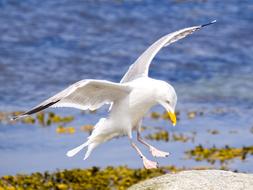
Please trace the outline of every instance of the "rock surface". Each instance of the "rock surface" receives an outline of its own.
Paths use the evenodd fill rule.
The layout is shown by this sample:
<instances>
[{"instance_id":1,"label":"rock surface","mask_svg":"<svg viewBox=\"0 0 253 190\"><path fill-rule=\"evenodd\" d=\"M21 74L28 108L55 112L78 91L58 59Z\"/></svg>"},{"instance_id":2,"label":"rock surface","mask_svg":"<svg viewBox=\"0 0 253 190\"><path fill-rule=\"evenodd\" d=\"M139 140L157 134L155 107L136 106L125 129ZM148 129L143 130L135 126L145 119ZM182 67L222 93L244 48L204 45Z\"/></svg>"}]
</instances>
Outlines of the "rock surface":
<instances>
[{"instance_id":1,"label":"rock surface","mask_svg":"<svg viewBox=\"0 0 253 190\"><path fill-rule=\"evenodd\" d=\"M139 183L129 188L129 190L204 190L253 190L253 175L251 174L235 173L230 171L214 170L190 170L188 171L183 171L176 174L168 174L147 180Z\"/></svg>"}]
</instances>

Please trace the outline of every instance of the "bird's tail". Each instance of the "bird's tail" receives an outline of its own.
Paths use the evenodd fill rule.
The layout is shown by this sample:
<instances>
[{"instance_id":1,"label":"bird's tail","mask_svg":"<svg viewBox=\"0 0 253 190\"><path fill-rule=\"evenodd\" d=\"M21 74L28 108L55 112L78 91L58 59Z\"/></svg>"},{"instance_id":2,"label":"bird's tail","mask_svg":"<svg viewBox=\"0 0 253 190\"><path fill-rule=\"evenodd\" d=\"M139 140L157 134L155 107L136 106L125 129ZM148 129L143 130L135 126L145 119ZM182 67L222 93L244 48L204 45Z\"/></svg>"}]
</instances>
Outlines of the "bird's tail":
<instances>
[{"instance_id":1,"label":"bird's tail","mask_svg":"<svg viewBox=\"0 0 253 190\"><path fill-rule=\"evenodd\" d=\"M73 157L75 155L79 152L89 144L88 141L75 148L69 151L68 151L66 155L69 157Z\"/></svg>"},{"instance_id":2,"label":"bird's tail","mask_svg":"<svg viewBox=\"0 0 253 190\"><path fill-rule=\"evenodd\" d=\"M100 144L108 139L108 135L103 134L103 129L105 128L106 122L105 123L106 119L105 118L101 118L97 124L96 124L92 133L91 136L89 136L87 141L84 143L73 149L69 151L68 151L66 155L69 157L73 157L75 155L83 149L88 146L88 148L84 158L84 160L88 158L94 148L95 148ZM110 136L109 137L110 139Z\"/></svg>"},{"instance_id":3,"label":"bird's tail","mask_svg":"<svg viewBox=\"0 0 253 190\"><path fill-rule=\"evenodd\" d=\"M73 149L69 151L68 151L66 155L69 157L73 157L75 155L87 146L88 146L87 152L86 153L84 159L85 160L89 157L93 149L97 146L98 146L98 143L93 142L91 143L88 141L84 143Z\"/></svg>"},{"instance_id":4,"label":"bird's tail","mask_svg":"<svg viewBox=\"0 0 253 190\"><path fill-rule=\"evenodd\" d=\"M83 160L86 160L90 155L93 149L98 146L98 143L90 143L88 146L88 147L87 151Z\"/></svg>"}]
</instances>

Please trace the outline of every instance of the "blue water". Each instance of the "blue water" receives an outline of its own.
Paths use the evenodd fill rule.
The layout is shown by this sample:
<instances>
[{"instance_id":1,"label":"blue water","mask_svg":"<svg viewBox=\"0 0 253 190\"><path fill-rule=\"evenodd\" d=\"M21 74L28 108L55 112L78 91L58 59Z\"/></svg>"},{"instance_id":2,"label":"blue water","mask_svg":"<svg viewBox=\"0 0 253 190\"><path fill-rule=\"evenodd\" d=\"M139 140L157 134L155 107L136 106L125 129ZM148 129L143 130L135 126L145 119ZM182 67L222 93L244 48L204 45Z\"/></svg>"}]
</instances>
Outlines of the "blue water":
<instances>
[{"instance_id":1,"label":"blue water","mask_svg":"<svg viewBox=\"0 0 253 190\"><path fill-rule=\"evenodd\" d=\"M163 35L185 27L206 23L217 18L217 23L198 32L162 50L156 57L151 67L150 76L170 82L176 89L178 96L178 102L177 109L183 114L177 128L172 128L170 124L162 120L154 121L147 116L143 125L158 126L170 131L181 132L187 134L196 131L197 135L195 141L186 143L176 142L152 142L158 147L171 152L171 156L167 159L158 159L160 165L174 164L178 166L190 167L209 164L204 162L200 163L189 159L185 159L184 151L201 143L206 146L216 145L222 147L227 144L240 147L252 145L253 135L250 130L253 125L253 82L253 24L253 2L237 0L223 1L213 0L205 1L197 0L187 1L165 0L157 1L153 0L133 1L102 1L98 0L76 1L52 1L48 0L42 1L30 0L12 1L2 0L0 6L0 111L7 111L26 110L78 80L87 78L104 79L112 81L119 81L130 65L149 45ZM113 140L97 148L87 161L82 161L83 153L72 159L65 157L66 151L82 143L88 135L82 132L71 135L57 135L54 127L42 128L38 126L26 125L19 123L15 125L0 123L0 175L50 170L79 167L84 168L92 166L125 165L132 167L142 167L142 163L129 145L127 138ZM76 119L71 125L78 129L84 124L95 124L100 117L106 115L106 107L96 114L88 115L80 115L80 111L71 109L53 110L62 115L74 115ZM253 159L251 155L243 162L236 160L229 164L230 169L237 169L241 171L253 172ZM191 120L187 119L186 114L188 110L206 110L205 116ZM207 133L207 129L219 129L220 134L214 136ZM227 110L222 114L213 113L218 107ZM162 108L156 106L154 110L162 112ZM236 134L231 134L230 130L237 130Z\"/></svg>"}]
</instances>

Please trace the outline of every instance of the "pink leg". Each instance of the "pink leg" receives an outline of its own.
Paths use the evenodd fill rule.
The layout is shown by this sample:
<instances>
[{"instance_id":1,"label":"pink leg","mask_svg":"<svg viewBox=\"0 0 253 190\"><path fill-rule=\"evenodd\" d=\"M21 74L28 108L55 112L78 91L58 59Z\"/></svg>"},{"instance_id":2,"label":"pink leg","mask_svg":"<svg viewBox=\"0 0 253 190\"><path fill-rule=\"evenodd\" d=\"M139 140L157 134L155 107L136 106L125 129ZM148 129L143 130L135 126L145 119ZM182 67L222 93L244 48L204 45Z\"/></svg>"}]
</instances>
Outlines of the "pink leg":
<instances>
[{"instance_id":1,"label":"pink leg","mask_svg":"<svg viewBox=\"0 0 253 190\"><path fill-rule=\"evenodd\" d=\"M140 142L149 148L149 150L154 157L168 157L169 155L169 153L167 152L162 151L157 149L146 142L144 141L140 135L140 133L141 132L137 131L137 138L139 142Z\"/></svg>"},{"instance_id":2,"label":"pink leg","mask_svg":"<svg viewBox=\"0 0 253 190\"><path fill-rule=\"evenodd\" d=\"M146 169L151 169L158 168L158 163L147 159L142 153L138 147L133 143L131 139L130 139L132 147L137 151L138 155L142 158L144 166Z\"/></svg>"}]
</instances>

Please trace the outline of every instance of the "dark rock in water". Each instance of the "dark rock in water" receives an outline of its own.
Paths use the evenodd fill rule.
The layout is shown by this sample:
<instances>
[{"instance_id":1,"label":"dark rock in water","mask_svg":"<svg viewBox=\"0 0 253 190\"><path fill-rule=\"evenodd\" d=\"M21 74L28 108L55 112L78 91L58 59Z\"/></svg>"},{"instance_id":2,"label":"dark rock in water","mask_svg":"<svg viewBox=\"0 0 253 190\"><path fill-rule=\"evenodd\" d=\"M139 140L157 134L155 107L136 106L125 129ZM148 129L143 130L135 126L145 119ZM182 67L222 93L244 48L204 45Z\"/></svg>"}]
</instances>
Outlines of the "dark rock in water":
<instances>
[{"instance_id":1,"label":"dark rock in water","mask_svg":"<svg viewBox=\"0 0 253 190\"><path fill-rule=\"evenodd\" d=\"M230 171L214 170L191 170L189 171L183 171L176 174L168 174L147 180L139 183L129 188L129 190L204 190L202 189L209 190L253 190L253 174L234 173Z\"/></svg>"}]
</instances>

